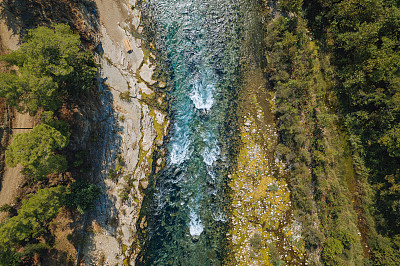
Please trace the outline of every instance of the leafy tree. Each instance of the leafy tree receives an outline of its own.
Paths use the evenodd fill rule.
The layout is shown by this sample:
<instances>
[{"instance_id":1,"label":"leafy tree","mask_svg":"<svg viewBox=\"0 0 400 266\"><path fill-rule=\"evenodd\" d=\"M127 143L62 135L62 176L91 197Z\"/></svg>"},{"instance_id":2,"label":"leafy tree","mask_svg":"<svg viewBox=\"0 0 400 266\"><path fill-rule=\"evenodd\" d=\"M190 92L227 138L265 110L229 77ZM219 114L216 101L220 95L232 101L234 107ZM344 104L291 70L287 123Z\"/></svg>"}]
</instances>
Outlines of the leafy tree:
<instances>
[{"instance_id":1,"label":"leafy tree","mask_svg":"<svg viewBox=\"0 0 400 266\"><path fill-rule=\"evenodd\" d=\"M18 211L18 215L11 218L0 224L0 247L4 249L8 249L18 244L29 241L32 238L36 238L43 234L45 231L46 224L57 215L61 207L65 202L65 198L66 190L64 186L60 186L56 187L40 189L37 193L33 194L27 199L23 200L21 209Z\"/></svg>"},{"instance_id":2,"label":"leafy tree","mask_svg":"<svg viewBox=\"0 0 400 266\"><path fill-rule=\"evenodd\" d=\"M46 226L58 213L60 209L65 203L66 190L64 186L59 186L57 187L41 189L36 193L31 195L26 199L22 201L22 206L17 215L3 222L0 226L0 265L21 265L20 261L22 254L16 251L19 246L33 239L43 235L47 232ZM39 243L35 244L28 244L23 255L30 255L30 253L41 250L49 246L43 243Z\"/></svg>"},{"instance_id":3,"label":"leafy tree","mask_svg":"<svg viewBox=\"0 0 400 266\"><path fill-rule=\"evenodd\" d=\"M344 151L344 142L339 137L341 133L338 127L338 116L329 108L336 105L337 100L332 90L332 85L331 75L333 70L317 48L318 43L311 40L306 27L307 23L300 13L290 17L281 16L276 18L267 26L266 43L266 57L268 61L267 72L270 76L270 81L276 91L275 97L277 125L281 143L277 148L279 156L285 158L290 166L291 170L289 174L293 204L295 208L294 214L302 224L302 234L305 248L310 255L309 260L311 264L320 264L320 255L325 265L359 265L362 261L362 246L357 233L357 217L352 204L347 184L343 182L343 175L348 174L342 170L346 163L341 157L347 156Z\"/></svg>"},{"instance_id":4,"label":"leafy tree","mask_svg":"<svg viewBox=\"0 0 400 266\"><path fill-rule=\"evenodd\" d=\"M20 255L13 251L8 249L4 249L0 248L0 265L15 266L21 265L20 264Z\"/></svg>"},{"instance_id":5,"label":"leafy tree","mask_svg":"<svg viewBox=\"0 0 400 266\"><path fill-rule=\"evenodd\" d=\"M400 157L400 124L398 124L398 125L390 130L384 133L384 135L379 139L379 143L385 146L387 149L391 157Z\"/></svg>"},{"instance_id":6,"label":"leafy tree","mask_svg":"<svg viewBox=\"0 0 400 266\"><path fill-rule=\"evenodd\" d=\"M64 205L65 201L66 189L64 186L56 186L58 187L45 188L40 190L26 199L22 201L22 205L18 212L18 216L27 217L32 217L36 219L40 224L44 224L47 221L49 221L59 213L60 207Z\"/></svg>"},{"instance_id":7,"label":"leafy tree","mask_svg":"<svg viewBox=\"0 0 400 266\"><path fill-rule=\"evenodd\" d=\"M301 5L302 7L303 1L301 0L281 0L280 2L280 6L283 10L288 11L289 11L293 12L301 10Z\"/></svg>"},{"instance_id":8,"label":"leafy tree","mask_svg":"<svg viewBox=\"0 0 400 266\"><path fill-rule=\"evenodd\" d=\"M5 154L6 158L6 164L10 167L14 167L20 164L24 167L24 173L33 178L38 179L43 178L52 173L65 171L67 168L67 162L65 156L59 155L55 155L54 151L61 149L67 146L69 138L53 127L46 124L41 124L36 126L28 133L22 133L17 135L7 149Z\"/></svg>"},{"instance_id":9,"label":"leafy tree","mask_svg":"<svg viewBox=\"0 0 400 266\"><path fill-rule=\"evenodd\" d=\"M19 111L27 111L32 114L36 113L39 107L43 107L46 110L55 110L61 106L63 96L67 94L76 95L81 92L89 89L94 83L96 72L96 66L90 53L82 51L79 35L73 34L68 25L62 24L54 24L53 28L39 27L30 31L24 39L22 45L15 51L7 55L1 56L0 60L6 61L11 66L17 66L19 71L12 71L0 74L0 97L6 97L10 106L16 106Z\"/></svg>"},{"instance_id":10,"label":"leafy tree","mask_svg":"<svg viewBox=\"0 0 400 266\"><path fill-rule=\"evenodd\" d=\"M70 135L69 129L69 124L66 122L61 120L57 120L53 118L54 116L54 112L50 111L44 111L41 115L41 119L42 123L46 124L54 128L58 131L68 139L69 139Z\"/></svg>"},{"instance_id":11,"label":"leafy tree","mask_svg":"<svg viewBox=\"0 0 400 266\"><path fill-rule=\"evenodd\" d=\"M28 244L24 247L23 256L30 257L34 256L35 252L37 254L42 254L51 249L51 246L45 243L41 242L40 243Z\"/></svg>"},{"instance_id":12,"label":"leafy tree","mask_svg":"<svg viewBox=\"0 0 400 266\"><path fill-rule=\"evenodd\" d=\"M72 207L77 207L81 214L93 207L93 201L98 198L100 192L100 188L94 185L82 181L74 182L68 190L65 186L60 186L41 189L36 193L28 195L27 199L23 200L17 215L6 220L0 224L0 265L19 265L21 256L29 256L33 253L42 251L51 248L48 244L38 240L38 238L48 233L48 226L52 219L57 216L62 206L68 205ZM22 254L17 251L19 246L25 246L24 250Z\"/></svg>"},{"instance_id":13,"label":"leafy tree","mask_svg":"<svg viewBox=\"0 0 400 266\"><path fill-rule=\"evenodd\" d=\"M337 255L342 253L344 249L344 248L341 242L337 239L333 238L328 238L323 248L322 253L322 258L325 265L338 265L337 256Z\"/></svg>"}]
</instances>

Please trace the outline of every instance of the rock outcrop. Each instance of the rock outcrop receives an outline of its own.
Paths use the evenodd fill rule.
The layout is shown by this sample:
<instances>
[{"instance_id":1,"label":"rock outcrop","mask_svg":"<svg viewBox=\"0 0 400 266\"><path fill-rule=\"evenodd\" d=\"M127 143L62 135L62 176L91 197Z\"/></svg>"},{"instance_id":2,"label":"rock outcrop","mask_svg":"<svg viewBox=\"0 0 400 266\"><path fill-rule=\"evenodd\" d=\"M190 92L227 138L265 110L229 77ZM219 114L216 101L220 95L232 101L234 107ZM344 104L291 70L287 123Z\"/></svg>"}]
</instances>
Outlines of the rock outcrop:
<instances>
[{"instance_id":1,"label":"rock outcrop","mask_svg":"<svg viewBox=\"0 0 400 266\"><path fill-rule=\"evenodd\" d=\"M90 121L91 128L82 127L82 135L88 135L80 140L88 139L91 141L89 150L94 182L101 186L104 193L96 204L96 209L86 216L82 245L79 249L78 260L85 265L101 264L114 265L123 263L133 265L138 252L136 242L136 225L143 198L143 191L148 185L148 177L152 170L154 150L163 144L163 140L168 124L165 113L156 107L157 102L148 106L142 97L158 99L154 95L156 81L152 76L156 66L154 56L141 47L145 41L137 37L142 30L140 24L140 11L136 6L136 1L122 2L109 0L105 1L97 1L100 23L99 45L96 49L98 54L97 59L101 67L99 78L100 104L88 110L83 116L87 116ZM123 41L128 40L132 50L126 51ZM165 82L161 82L159 87L165 87Z\"/></svg>"}]
</instances>

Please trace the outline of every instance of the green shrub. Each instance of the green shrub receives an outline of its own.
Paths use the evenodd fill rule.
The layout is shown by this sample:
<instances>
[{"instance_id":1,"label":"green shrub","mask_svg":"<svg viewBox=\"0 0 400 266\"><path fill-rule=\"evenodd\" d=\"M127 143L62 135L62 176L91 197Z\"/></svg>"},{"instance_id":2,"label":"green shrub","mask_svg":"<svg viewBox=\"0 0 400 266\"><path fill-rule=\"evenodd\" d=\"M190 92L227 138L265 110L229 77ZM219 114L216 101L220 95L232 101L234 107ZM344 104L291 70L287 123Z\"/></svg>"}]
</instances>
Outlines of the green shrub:
<instances>
[{"instance_id":1,"label":"green shrub","mask_svg":"<svg viewBox=\"0 0 400 266\"><path fill-rule=\"evenodd\" d=\"M120 115L119 117L118 115L118 119L122 122L126 121L125 120L125 116L124 115Z\"/></svg>"},{"instance_id":2,"label":"green shrub","mask_svg":"<svg viewBox=\"0 0 400 266\"><path fill-rule=\"evenodd\" d=\"M268 189L270 191L278 191L279 188L277 184L273 184L269 186Z\"/></svg>"},{"instance_id":3,"label":"green shrub","mask_svg":"<svg viewBox=\"0 0 400 266\"><path fill-rule=\"evenodd\" d=\"M22 201L22 206L18 211L18 215L8 219L1 224L0 225L0 246L6 249L28 241L32 238L36 238L44 234L46 231L45 227L47 223L57 215L60 209L65 203L65 198L66 192L65 187L61 186L56 187L40 189L37 193L31 195L26 199Z\"/></svg>"},{"instance_id":4,"label":"green shrub","mask_svg":"<svg viewBox=\"0 0 400 266\"><path fill-rule=\"evenodd\" d=\"M70 207L75 207L82 214L94 208L94 201L98 199L101 194L101 188L93 184L90 184L84 181L77 181L72 183L68 190L69 193L67 197L68 200L66 204Z\"/></svg>"},{"instance_id":5,"label":"green shrub","mask_svg":"<svg viewBox=\"0 0 400 266\"><path fill-rule=\"evenodd\" d=\"M116 158L118 162L118 164L121 164L119 165L123 166L125 165L125 161L124 157L120 154L119 153L116 157Z\"/></svg>"},{"instance_id":6,"label":"green shrub","mask_svg":"<svg viewBox=\"0 0 400 266\"><path fill-rule=\"evenodd\" d=\"M260 251L263 247L262 243L262 239L263 239L261 235L257 233L255 233L250 239L250 245L252 248L254 252L259 253Z\"/></svg>"},{"instance_id":7,"label":"green shrub","mask_svg":"<svg viewBox=\"0 0 400 266\"><path fill-rule=\"evenodd\" d=\"M86 159L88 155L88 151L86 150L82 150L84 151L80 151L75 154L75 159L73 163L74 168L75 167L78 167L82 165Z\"/></svg>"},{"instance_id":8,"label":"green shrub","mask_svg":"<svg viewBox=\"0 0 400 266\"><path fill-rule=\"evenodd\" d=\"M45 252L51 249L51 246L47 245L49 244L44 243L40 242L42 243L27 244L24 248L23 255L29 257L33 256L35 253L40 254Z\"/></svg>"},{"instance_id":9,"label":"green shrub","mask_svg":"<svg viewBox=\"0 0 400 266\"><path fill-rule=\"evenodd\" d=\"M17 253L13 250L9 249L5 249L0 247L0 265L9 266L17 266L21 265L21 255Z\"/></svg>"},{"instance_id":10,"label":"green shrub","mask_svg":"<svg viewBox=\"0 0 400 266\"><path fill-rule=\"evenodd\" d=\"M325 265L336 265L338 264L337 255L342 254L344 250L344 248L341 241L337 239L333 238L329 238L326 242L323 247L321 256L323 261Z\"/></svg>"},{"instance_id":11,"label":"green shrub","mask_svg":"<svg viewBox=\"0 0 400 266\"><path fill-rule=\"evenodd\" d=\"M13 209L12 208L9 204L5 204L1 206L0 207L0 212L9 212Z\"/></svg>"},{"instance_id":12,"label":"green shrub","mask_svg":"<svg viewBox=\"0 0 400 266\"><path fill-rule=\"evenodd\" d=\"M108 178L114 181L118 178L119 175L118 172L113 169L110 169L109 173L108 174Z\"/></svg>"},{"instance_id":13,"label":"green shrub","mask_svg":"<svg viewBox=\"0 0 400 266\"><path fill-rule=\"evenodd\" d=\"M43 124L46 124L52 127L58 131L69 140L70 136L70 130L69 125L67 122L59 120L55 120L54 117L54 112L52 111L44 111L41 115L41 120Z\"/></svg>"},{"instance_id":14,"label":"green shrub","mask_svg":"<svg viewBox=\"0 0 400 266\"><path fill-rule=\"evenodd\" d=\"M122 201L125 201L129 199L129 190L125 189L123 189L121 190L119 195Z\"/></svg>"},{"instance_id":15,"label":"green shrub","mask_svg":"<svg viewBox=\"0 0 400 266\"><path fill-rule=\"evenodd\" d=\"M280 7L285 11L295 12L300 11L303 3L303 0L281 0L280 3Z\"/></svg>"}]
</instances>

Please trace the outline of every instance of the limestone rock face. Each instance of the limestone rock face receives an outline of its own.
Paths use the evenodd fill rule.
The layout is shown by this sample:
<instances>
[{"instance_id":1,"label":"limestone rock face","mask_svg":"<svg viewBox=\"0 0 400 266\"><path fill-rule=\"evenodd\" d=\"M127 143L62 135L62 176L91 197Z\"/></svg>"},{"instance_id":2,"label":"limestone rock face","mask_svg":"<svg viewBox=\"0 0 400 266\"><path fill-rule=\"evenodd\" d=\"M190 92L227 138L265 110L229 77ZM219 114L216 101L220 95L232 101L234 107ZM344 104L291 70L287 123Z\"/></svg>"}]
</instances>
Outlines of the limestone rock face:
<instances>
[{"instance_id":1,"label":"limestone rock face","mask_svg":"<svg viewBox=\"0 0 400 266\"><path fill-rule=\"evenodd\" d=\"M99 79L100 105L87 108L86 113L78 113L79 119L86 121L86 125L82 125L81 131L84 138L76 141L85 147L84 141L93 138L93 131L97 137L96 141L92 141L89 148L93 169L93 180L102 187L103 193L100 200L96 204L96 209L86 216L88 220L85 232L85 245L81 247L79 253L84 265L95 265L101 260L107 265L120 265L125 261L131 265L135 265L135 259L139 251L134 244L136 237L136 226L143 198L143 190L149 185L148 177L152 168L153 153L157 146L162 144L166 128L157 131L154 125L167 127L166 115L154 107L148 105L140 98L143 93L149 97L156 92L150 87L158 81L152 79L156 65L150 62L141 48L143 40L135 38L129 33L140 28L140 11L135 8L136 0L124 3L114 0L97 0L101 27L99 48L100 52L97 57L100 67ZM128 53L123 45L123 40L128 40L133 50ZM96 224L96 230L91 230L90 224Z\"/></svg>"}]
</instances>

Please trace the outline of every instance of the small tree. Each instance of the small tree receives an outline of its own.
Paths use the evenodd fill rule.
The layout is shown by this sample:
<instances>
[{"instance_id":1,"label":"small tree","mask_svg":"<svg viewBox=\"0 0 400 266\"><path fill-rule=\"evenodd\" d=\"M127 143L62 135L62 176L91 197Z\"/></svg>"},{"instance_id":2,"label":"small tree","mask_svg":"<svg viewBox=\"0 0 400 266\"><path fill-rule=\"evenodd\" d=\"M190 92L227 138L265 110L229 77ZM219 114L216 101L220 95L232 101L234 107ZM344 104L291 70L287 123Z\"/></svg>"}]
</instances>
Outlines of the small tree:
<instances>
[{"instance_id":1,"label":"small tree","mask_svg":"<svg viewBox=\"0 0 400 266\"><path fill-rule=\"evenodd\" d=\"M67 168L67 162L65 156L59 155L55 155L54 151L64 148L68 144L69 138L53 127L46 124L41 124L34 127L31 132L18 134L5 152L7 166L14 167L20 164L24 167L24 173L30 177L36 179L44 178L49 174L57 172L64 172Z\"/></svg>"}]
</instances>

